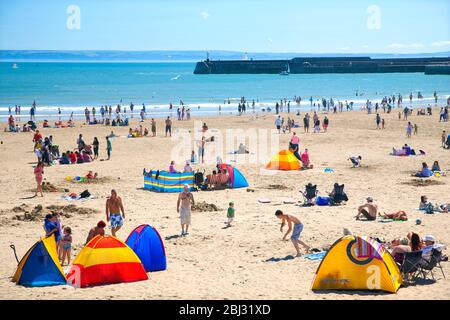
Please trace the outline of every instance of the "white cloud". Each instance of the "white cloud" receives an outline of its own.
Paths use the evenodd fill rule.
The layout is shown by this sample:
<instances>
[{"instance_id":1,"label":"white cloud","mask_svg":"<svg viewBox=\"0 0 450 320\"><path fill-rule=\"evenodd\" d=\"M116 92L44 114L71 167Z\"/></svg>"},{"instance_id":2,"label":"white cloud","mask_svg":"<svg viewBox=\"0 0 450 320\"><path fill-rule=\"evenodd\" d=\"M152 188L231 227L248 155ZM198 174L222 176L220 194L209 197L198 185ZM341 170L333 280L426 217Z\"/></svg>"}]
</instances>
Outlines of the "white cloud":
<instances>
[{"instance_id":1,"label":"white cloud","mask_svg":"<svg viewBox=\"0 0 450 320\"><path fill-rule=\"evenodd\" d=\"M420 48L424 47L424 44L420 43L403 44L401 43L394 43L389 45L388 46L388 47L394 49L411 48Z\"/></svg>"},{"instance_id":2,"label":"white cloud","mask_svg":"<svg viewBox=\"0 0 450 320\"><path fill-rule=\"evenodd\" d=\"M444 41L437 41L432 43L431 45L434 46L439 46L437 47L445 46L449 46L450 44L450 40L446 40Z\"/></svg>"},{"instance_id":3,"label":"white cloud","mask_svg":"<svg viewBox=\"0 0 450 320\"><path fill-rule=\"evenodd\" d=\"M205 20L209 18L210 14L207 12L204 11L200 12L200 15L204 18L202 19L206 19Z\"/></svg>"}]
</instances>

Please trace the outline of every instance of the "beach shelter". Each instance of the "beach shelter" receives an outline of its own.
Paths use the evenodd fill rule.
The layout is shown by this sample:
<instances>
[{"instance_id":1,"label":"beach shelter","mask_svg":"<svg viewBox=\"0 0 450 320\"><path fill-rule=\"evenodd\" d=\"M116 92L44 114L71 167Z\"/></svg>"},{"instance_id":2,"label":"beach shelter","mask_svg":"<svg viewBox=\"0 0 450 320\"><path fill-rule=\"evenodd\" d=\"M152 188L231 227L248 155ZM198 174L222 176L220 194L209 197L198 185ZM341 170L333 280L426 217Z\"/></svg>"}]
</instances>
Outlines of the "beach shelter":
<instances>
[{"instance_id":1,"label":"beach shelter","mask_svg":"<svg viewBox=\"0 0 450 320\"><path fill-rule=\"evenodd\" d=\"M302 167L301 166L299 161L291 151L287 150L283 150L278 153L279 154L274 155L270 161L266 166L267 169L280 170L298 170Z\"/></svg>"},{"instance_id":2,"label":"beach shelter","mask_svg":"<svg viewBox=\"0 0 450 320\"><path fill-rule=\"evenodd\" d=\"M54 235L41 239L30 248L19 263L16 271L12 279L16 284L28 287L40 287L66 284L67 280L61 267L58 257Z\"/></svg>"},{"instance_id":3,"label":"beach shelter","mask_svg":"<svg viewBox=\"0 0 450 320\"><path fill-rule=\"evenodd\" d=\"M91 286L108 284L139 281L149 279L140 260L133 250L123 242L117 238L112 236L105 236L97 235L82 249L74 260L72 267L67 275L68 282L77 287L83 288Z\"/></svg>"},{"instance_id":4,"label":"beach shelter","mask_svg":"<svg viewBox=\"0 0 450 320\"><path fill-rule=\"evenodd\" d=\"M194 181L194 172L180 173L170 173L166 171L161 171L153 170L144 176L144 188L149 190L153 190L159 192L182 192L184 188L184 184L188 184L193 191Z\"/></svg>"},{"instance_id":5,"label":"beach shelter","mask_svg":"<svg viewBox=\"0 0 450 320\"><path fill-rule=\"evenodd\" d=\"M166 257L164 245L161 237L156 229L149 225L140 225L131 232L126 241L126 244L134 251L141 261L144 267L146 272L149 272L166 270Z\"/></svg>"},{"instance_id":6,"label":"beach shelter","mask_svg":"<svg viewBox=\"0 0 450 320\"><path fill-rule=\"evenodd\" d=\"M313 290L378 290L395 293L402 283L402 278L398 267L390 253L379 243L372 238L349 235L341 238L334 243L323 259L316 272L312 287Z\"/></svg>"},{"instance_id":7,"label":"beach shelter","mask_svg":"<svg viewBox=\"0 0 450 320\"><path fill-rule=\"evenodd\" d=\"M221 170L226 169L228 174L230 178L229 177L230 184L232 188L237 188L248 187L249 185L246 179L242 173L236 168L230 165L226 164L220 164L219 167Z\"/></svg>"}]
</instances>

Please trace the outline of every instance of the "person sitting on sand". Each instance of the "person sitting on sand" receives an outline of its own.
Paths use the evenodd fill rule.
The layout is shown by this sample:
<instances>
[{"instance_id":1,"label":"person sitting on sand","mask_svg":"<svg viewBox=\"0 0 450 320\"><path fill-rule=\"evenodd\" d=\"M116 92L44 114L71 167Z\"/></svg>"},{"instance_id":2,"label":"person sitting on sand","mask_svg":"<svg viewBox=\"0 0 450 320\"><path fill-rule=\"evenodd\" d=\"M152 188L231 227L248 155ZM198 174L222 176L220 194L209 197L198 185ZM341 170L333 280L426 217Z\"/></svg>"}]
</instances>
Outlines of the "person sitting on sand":
<instances>
[{"instance_id":1,"label":"person sitting on sand","mask_svg":"<svg viewBox=\"0 0 450 320\"><path fill-rule=\"evenodd\" d=\"M92 158L91 157L87 152L83 151L81 153L81 157L83 161L83 163L87 163L92 162Z\"/></svg>"},{"instance_id":2,"label":"person sitting on sand","mask_svg":"<svg viewBox=\"0 0 450 320\"><path fill-rule=\"evenodd\" d=\"M296 258L301 256L299 245L300 244L305 248L308 253L310 249L308 245L299 239L302 231L303 231L303 225L300 220L296 217L291 215L284 214L280 209L275 212L275 216L282 221L280 228L280 232L283 232L283 228L287 221L288 225L288 229L283 237L283 241L287 241L287 237L292 230L291 240L295 248L296 252ZM294 227L292 228L293 223Z\"/></svg>"},{"instance_id":3,"label":"person sitting on sand","mask_svg":"<svg viewBox=\"0 0 450 320\"><path fill-rule=\"evenodd\" d=\"M352 162L353 166L353 168L357 167L361 167L361 162L362 158L359 154L358 156L349 157L348 160L350 160Z\"/></svg>"},{"instance_id":4,"label":"person sitting on sand","mask_svg":"<svg viewBox=\"0 0 450 320\"><path fill-rule=\"evenodd\" d=\"M83 163L84 162L82 157L80 153L77 151L75 153L77 159L76 163L79 164Z\"/></svg>"},{"instance_id":5,"label":"person sitting on sand","mask_svg":"<svg viewBox=\"0 0 450 320\"><path fill-rule=\"evenodd\" d=\"M313 167L313 166L310 162L309 153L307 147L304 152L301 154L300 158L302 165L302 169L312 169Z\"/></svg>"},{"instance_id":6,"label":"person sitting on sand","mask_svg":"<svg viewBox=\"0 0 450 320\"><path fill-rule=\"evenodd\" d=\"M249 152L246 148L244 144L242 143L241 142L236 153L239 154L248 154Z\"/></svg>"},{"instance_id":7,"label":"person sitting on sand","mask_svg":"<svg viewBox=\"0 0 450 320\"><path fill-rule=\"evenodd\" d=\"M96 179L98 177L98 173L96 171L95 175L91 169L86 176L85 175L86 179Z\"/></svg>"},{"instance_id":8,"label":"person sitting on sand","mask_svg":"<svg viewBox=\"0 0 450 320\"><path fill-rule=\"evenodd\" d=\"M144 136L147 137L149 133L148 129L146 127L144 130Z\"/></svg>"},{"instance_id":9,"label":"person sitting on sand","mask_svg":"<svg viewBox=\"0 0 450 320\"><path fill-rule=\"evenodd\" d=\"M438 161L434 161L434 163L433 163L431 171L435 172L439 172L441 171L440 166Z\"/></svg>"},{"instance_id":10,"label":"person sitting on sand","mask_svg":"<svg viewBox=\"0 0 450 320\"><path fill-rule=\"evenodd\" d=\"M378 210L378 206L377 205L373 203L373 198L371 197L366 197L367 203L358 207L358 213L356 217L355 216L356 220L360 220L360 216L364 216L367 220L372 221L376 220Z\"/></svg>"},{"instance_id":11,"label":"person sitting on sand","mask_svg":"<svg viewBox=\"0 0 450 320\"><path fill-rule=\"evenodd\" d=\"M98 235L104 236L105 235L105 231L104 228L106 227L106 223L103 221L99 221L95 227L90 230L86 240L86 244L93 238Z\"/></svg>"},{"instance_id":12,"label":"person sitting on sand","mask_svg":"<svg viewBox=\"0 0 450 320\"><path fill-rule=\"evenodd\" d=\"M67 154L68 153L63 153L60 159L59 158L59 162L61 165L65 165L70 164L70 160Z\"/></svg>"},{"instance_id":13,"label":"person sitting on sand","mask_svg":"<svg viewBox=\"0 0 450 320\"><path fill-rule=\"evenodd\" d=\"M173 174L174 173L179 173L175 168L175 162L173 161L172 160L169 166L169 173Z\"/></svg>"},{"instance_id":14,"label":"person sitting on sand","mask_svg":"<svg viewBox=\"0 0 450 320\"><path fill-rule=\"evenodd\" d=\"M207 175L206 179L206 183L210 188L214 188L217 183L218 183L218 179L217 172L218 171L214 170L213 169L212 174Z\"/></svg>"},{"instance_id":15,"label":"person sitting on sand","mask_svg":"<svg viewBox=\"0 0 450 320\"><path fill-rule=\"evenodd\" d=\"M70 161L70 163L73 164L77 162L77 156L74 152L70 151L70 153L68 150L68 154Z\"/></svg>"},{"instance_id":16,"label":"person sitting on sand","mask_svg":"<svg viewBox=\"0 0 450 320\"><path fill-rule=\"evenodd\" d=\"M191 166L189 161L186 161L186 163L184 167L184 173L193 172L193 168Z\"/></svg>"},{"instance_id":17,"label":"person sitting on sand","mask_svg":"<svg viewBox=\"0 0 450 320\"><path fill-rule=\"evenodd\" d=\"M422 165L422 169L415 174L414 176L419 177L424 177L422 178L429 177L433 176L433 173L429 168L426 162L423 162Z\"/></svg>"},{"instance_id":18,"label":"person sitting on sand","mask_svg":"<svg viewBox=\"0 0 450 320\"><path fill-rule=\"evenodd\" d=\"M379 216L386 219L391 219L397 221L407 221L408 219L407 215L405 211L398 211L398 212L390 214L382 213L384 214L379 213Z\"/></svg>"}]
</instances>

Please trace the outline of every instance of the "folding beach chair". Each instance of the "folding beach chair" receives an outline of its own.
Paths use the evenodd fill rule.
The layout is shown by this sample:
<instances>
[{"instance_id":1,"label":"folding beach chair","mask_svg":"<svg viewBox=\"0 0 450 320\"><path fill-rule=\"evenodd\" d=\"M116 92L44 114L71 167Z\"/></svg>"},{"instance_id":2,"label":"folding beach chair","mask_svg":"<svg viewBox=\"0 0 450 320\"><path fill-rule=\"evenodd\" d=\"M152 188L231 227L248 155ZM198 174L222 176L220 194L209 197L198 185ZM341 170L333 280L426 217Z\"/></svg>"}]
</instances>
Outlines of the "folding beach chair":
<instances>
[{"instance_id":1,"label":"folding beach chair","mask_svg":"<svg viewBox=\"0 0 450 320\"><path fill-rule=\"evenodd\" d=\"M317 185L312 185L311 183L307 183L309 184L305 185L305 192L300 191L304 198L304 205L312 205L314 204L314 200L318 194Z\"/></svg>"},{"instance_id":2,"label":"folding beach chair","mask_svg":"<svg viewBox=\"0 0 450 320\"><path fill-rule=\"evenodd\" d=\"M442 255L442 252L436 249L432 249L430 259L428 262L427 260L422 258L421 262L419 265L420 272L425 280L428 276L429 275L431 274L432 279L435 280L433 273L433 269L436 267L440 269L445 279L445 275L442 267L440 264L441 259Z\"/></svg>"},{"instance_id":3,"label":"folding beach chair","mask_svg":"<svg viewBox=\"0 0 450 320\"><path fill-rule=\"evenodd\" d=\"M406 252L404 255L403 263L400 267L400 271L404 280L407 285L411 284L413 279L417 278L417 276L420 272L420 264L422 260L422 251L415 251L411 252Z\"/></svg>"},{"instance_id":4,"label":"folding beach chair","mask_svg":"<svg viewBox=\"0 0 450 320\"><path fill-rule=\"evenodd\" d=\"M334 205L340 204L345 201L348 201L348 198L345 192L344 191L344 184L340 185L336 183L335 182L333 191L330 195L331 200L331 204Z\"/></svg>"}]
</instances>

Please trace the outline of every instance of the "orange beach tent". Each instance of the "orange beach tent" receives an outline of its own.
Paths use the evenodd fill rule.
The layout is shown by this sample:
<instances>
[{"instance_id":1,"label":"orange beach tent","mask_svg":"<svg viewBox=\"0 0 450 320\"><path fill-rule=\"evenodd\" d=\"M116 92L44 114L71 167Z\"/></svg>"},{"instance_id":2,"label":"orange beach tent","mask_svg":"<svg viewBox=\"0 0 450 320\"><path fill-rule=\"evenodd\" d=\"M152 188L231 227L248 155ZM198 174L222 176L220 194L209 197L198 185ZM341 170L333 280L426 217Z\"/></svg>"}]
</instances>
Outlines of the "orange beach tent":
<instances>
[{"instance_id":1,"label":"orange beach tent","mask_svg":"<svg viewBox=\"0 0 450 320\"><path fill-rule=\"evenodd\" d=\"M283 150L278 153L279 154L274 155L270 161L266 166L267 169L280 170L299 170L301 167L300 162L290 150Z\"/></svg>"},{"instance_id":2,"label":"orange beach tent","mask_svg":"<svg viewBox=\"0 0 450 320\"><path fill-rule=\"evenodd\" d=\"M146 280L148 277L140 260L133 250L123 242L117 238L112 236L105 236L97 235L81 250L73 262L73 265L68 274L67 277L69 283L81 288L98 285Z\"/></svg>"}]
</instances>

